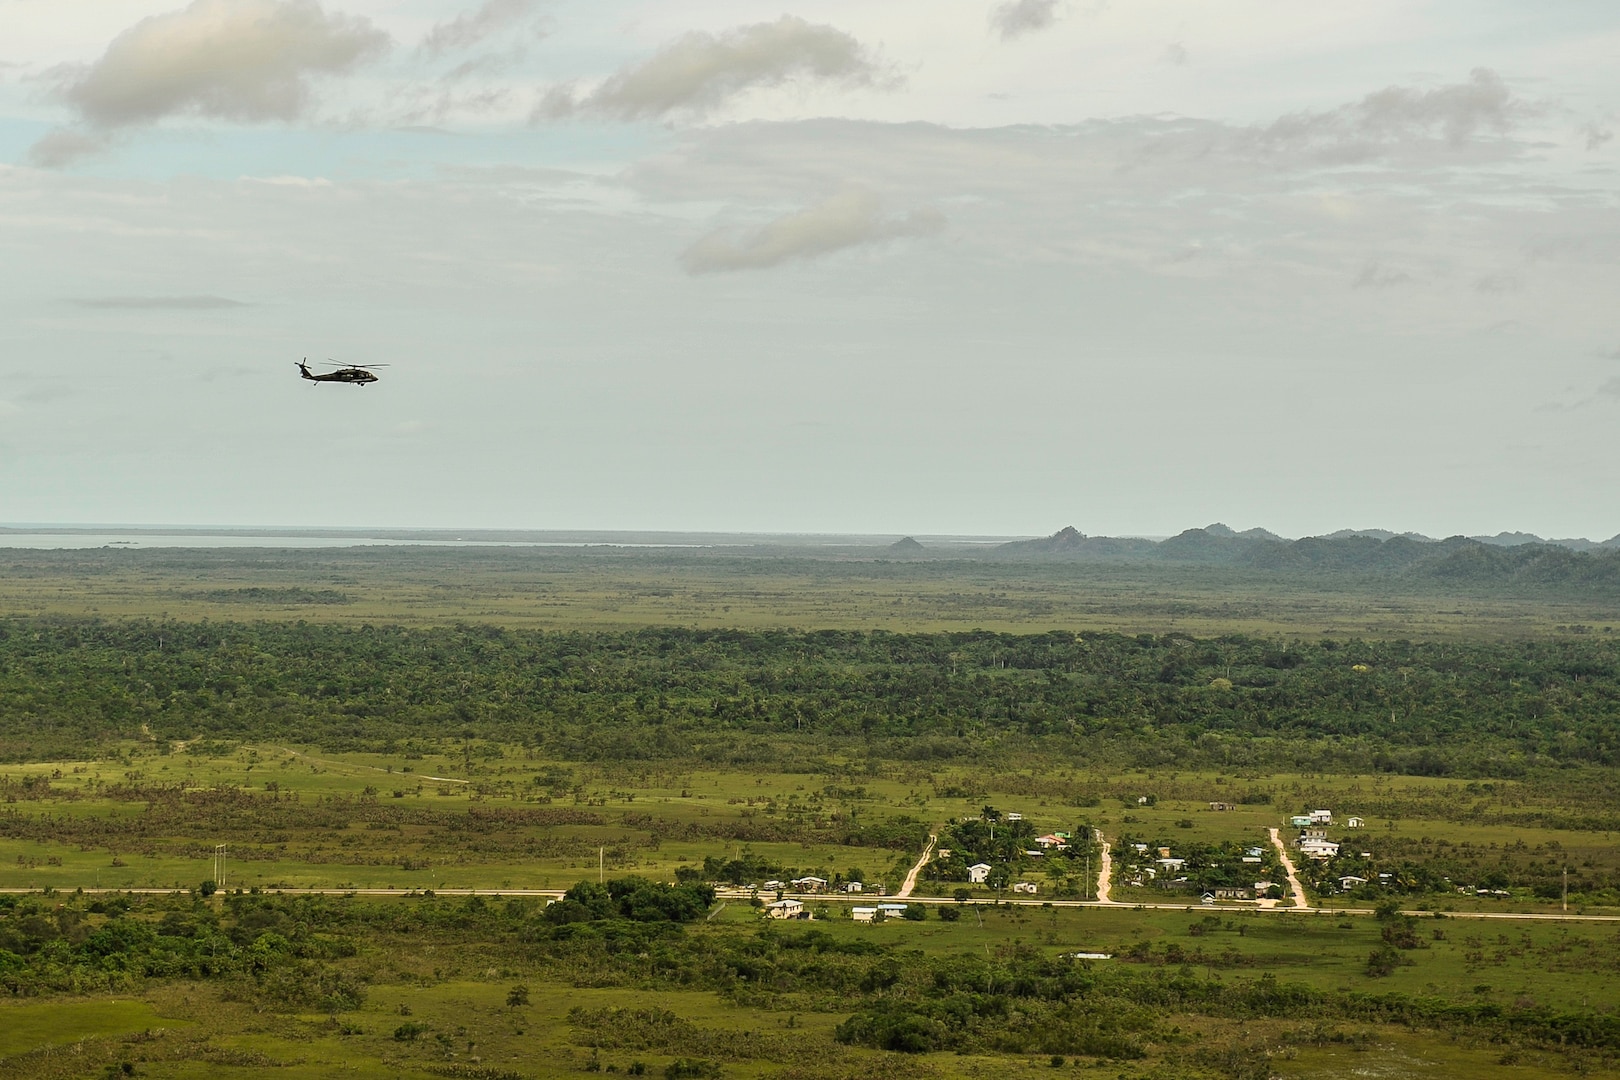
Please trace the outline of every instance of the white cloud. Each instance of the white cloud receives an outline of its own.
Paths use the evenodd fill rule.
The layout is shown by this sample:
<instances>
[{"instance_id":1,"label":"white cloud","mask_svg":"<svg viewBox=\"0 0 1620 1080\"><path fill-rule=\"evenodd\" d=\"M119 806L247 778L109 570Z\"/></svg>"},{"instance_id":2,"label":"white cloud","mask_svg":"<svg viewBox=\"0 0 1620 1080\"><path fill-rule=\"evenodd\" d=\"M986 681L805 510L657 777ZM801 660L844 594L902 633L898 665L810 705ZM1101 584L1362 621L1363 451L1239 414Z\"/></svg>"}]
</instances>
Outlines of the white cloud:
<instances>
[{"instance_id":1,"label":"white cloud","mask_svg":"<svg viewBox=\"0 0 1620 1080\"><path fill-rule=\"evenodd\" d=\"M472 47L513 26L537 11L540 6L539 0L487 0L478 9L449 21L435 25L422 42L422 50L433 55Z\"/></svg>"},{"instance_id":2,"label":"white cloud","mask_svg":"<svg viewBox=\"0 0 1620 1080\"><path fill-rule=\"evenodd\" d=\"M796 79L868 87L886 81L886 72L875 56L851 35L832 26L813 24L786 14L774 22L745 25L717 35L700 32L687 34L645 61L622 69L585 96L576 99L572 87L555 88L545 96L536 112L537 118L559 118L576 112L630 121L656 119L680 112L700 115L715 109L748 90L775 87Z\"/></svg>"},{"instance_id":3,"label":"white cloud","mask_svg":"<svg viewBox=\"0 0 1620 1080\"><path fill-rule=\"evenodd\" d=\"M101 58L87 66L63 70L60 94L90 124L105 129L153 122L170 115L193 114L227 120L257 122L297 119L307 111L311 95L309 77L342 73L387 47L388 37L367 19L326 13L316 0L197 0L182 10L146 18L113 39Z\"/></svg>"},{"instance_id":4,"label":"white cloud","mask_svg":"<svg viewBox=\"0 0 1620 1080\"><path fill-rule=\"evenodd\" d=\"M807 259L845 249L901 238L932 235L942 230L946 220L937 210L923 209L899 216L884 216L881 197L866 189L850 189L808 208L780 217L752 230L721 229L704 236L682 254L681 261L690 274L770 268L795 259Z\"/></svg>"},{"instance_id":5,"label":"white cloud","mask_svg":"<svg viewBox=\"0 0 1620 1080\"><path fill-rule=\"evenodd\" d=\"M1005 40L1010 40L1026 34L1046 29L1057 23L1057 0L1006 0L993 10L990 17L991 26Z\"/></svg>"}]
</instances>

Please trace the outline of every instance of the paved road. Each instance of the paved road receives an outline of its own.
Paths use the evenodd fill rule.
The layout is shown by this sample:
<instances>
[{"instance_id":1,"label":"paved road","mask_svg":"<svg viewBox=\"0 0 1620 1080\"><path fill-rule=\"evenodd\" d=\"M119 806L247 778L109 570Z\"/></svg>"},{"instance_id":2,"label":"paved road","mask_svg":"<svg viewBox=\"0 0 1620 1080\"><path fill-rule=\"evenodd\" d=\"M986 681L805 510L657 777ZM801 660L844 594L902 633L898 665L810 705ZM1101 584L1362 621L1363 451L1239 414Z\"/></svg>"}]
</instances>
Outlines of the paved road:
<instances>
[{"instance_id":1,"label":"paved road","mask_svg":"<svg viewBox=\"0 0 1620 1080\"><path fill-rule=\"evenodd\" d=\"M1288 855L1278 829L1274 827L1269 829L1270 837L1279 854L1280 860L1285 870L1288 882L1296 909L1303 911L1309 908L1305 892L1297 876L1296 869Z\"/></svg>"},{"instance_id":2,"label":"paved road","mask_svg":"<svg viewBox=\"0 0 1620 1080\"><path fill-rule=\"evenodd\" d=\"M906 898L910 897L915 886L918 875L929 860L937 843L937 834L931 833L920 857L916 864L912 867L896 895L899 898Z\"/></svg>"},{"instance_id":3,"label":"paved road","mask_svg":"<svg viewBox=\"0 0 1620 1080\"><path fill-rule=\"evenodd\" d=\"M1001 899L1002 906L1085 908L1108 910L1155 910L1233 914L1247 912L1314 917L1371 917L1376 913L1370 908L1318 908L1302 911L1295 908L1259 908L1251 904L1181 904L1088 900ZM560 898L564 890L506 889L424 889L261 888L265 894L394 897L419 896L428 891L437 896L535 897ZM1476 912L1404 910L1402 914L1418 917L1444 917L1449 919L1613 923L1620 924L1620 915L1591 915L1554 913ZM170 895L185 894L190 890L177 888L85 888L58 890L58 896L69 893ZM872 897L811 893L787 894L783 897L807 901L871 903ZM723 899L750 899L755 894L745 889L718 889L717 896ZM908 897L911 903L943 905L960 903L949 897ZM35 895L44 890L33 888L0 888L0 894Z\"/></svg>"}]
</instances>

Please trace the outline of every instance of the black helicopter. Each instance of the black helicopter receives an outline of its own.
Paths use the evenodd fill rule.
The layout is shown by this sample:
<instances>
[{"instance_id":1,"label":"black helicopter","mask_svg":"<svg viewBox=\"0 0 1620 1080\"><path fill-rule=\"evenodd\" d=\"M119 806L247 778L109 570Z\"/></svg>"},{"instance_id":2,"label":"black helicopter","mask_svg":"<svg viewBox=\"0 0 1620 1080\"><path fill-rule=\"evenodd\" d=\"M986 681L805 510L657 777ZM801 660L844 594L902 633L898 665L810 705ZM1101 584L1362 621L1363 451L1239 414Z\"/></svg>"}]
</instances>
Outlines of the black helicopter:
<instances>
[{"instance_id":1,"label":"black helicopter","mask_svg":"<svg viewBox=\"0 0 1620 1080\"><path fill-rule=\"evenodd\" d=\"M337 365L330 361L338 370L320 374L314 374L309 370L307 358L297 364L302 378L316 383L327 382L350 384L362 386L379 381L379 377L366 367ZM377 364L370 367L382 367L390 365Z\"/></svg>"}]
</instances>

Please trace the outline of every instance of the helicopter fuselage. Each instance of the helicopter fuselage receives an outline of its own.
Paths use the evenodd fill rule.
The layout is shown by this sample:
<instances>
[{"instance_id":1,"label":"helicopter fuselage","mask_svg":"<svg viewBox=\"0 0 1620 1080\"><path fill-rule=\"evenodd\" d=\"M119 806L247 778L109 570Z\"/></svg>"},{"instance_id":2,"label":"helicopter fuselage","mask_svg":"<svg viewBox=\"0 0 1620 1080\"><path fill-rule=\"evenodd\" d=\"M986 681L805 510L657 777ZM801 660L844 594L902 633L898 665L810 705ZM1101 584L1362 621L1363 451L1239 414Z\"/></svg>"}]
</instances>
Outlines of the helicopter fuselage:
<instances>
[{"instance_id":1,"label":"helicopter fuselage","mask_svg":"<svg viewBox=\"0 0 1620 1080\"><path fill-rule=\"evenodd\" d=\"M299 364L301 377L312 382L329 382L350 384L363 386L378 381L378 377L372 372L360 367L349 367L318 375L311 373L304 364Z\"/></svg>"}]
</instances>

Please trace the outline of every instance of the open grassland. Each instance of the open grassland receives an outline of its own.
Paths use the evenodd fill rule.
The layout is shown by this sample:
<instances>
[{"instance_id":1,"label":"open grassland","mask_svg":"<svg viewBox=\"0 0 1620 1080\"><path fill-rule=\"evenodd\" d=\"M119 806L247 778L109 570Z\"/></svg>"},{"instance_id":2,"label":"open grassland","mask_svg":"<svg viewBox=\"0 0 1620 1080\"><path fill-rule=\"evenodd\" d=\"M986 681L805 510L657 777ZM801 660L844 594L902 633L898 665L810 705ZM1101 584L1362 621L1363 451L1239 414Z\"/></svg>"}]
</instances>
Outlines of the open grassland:
<instances>
[{"instance_id":1,"label":"open grassland","mask_svg":"<svg viewBox=\"0 0 1620 1080\"><path fill-rule=\"evenodd\" d=\"M878 763L835 756L792 771L664 763L614 764L550 761L523 747L468 741L392 754L349 753L267 744L145 742L119 745L100 758L9 766L0 772L0 885L18 888L189 888L214 875L215 845L226 845L226 885L261 888L558 890L585 876L637 874L669 881L680 871L742 860L750 884L805 875L864 879L870 889L896 890L930 834L955 819L976 818L987 804L1024 815L1031 836L1053 831L1138 838L1154 847L1230 843L1269 846L1268 831L1300 811L1321 807L1366 821L1362 829L1336 832L1379 868L1439 864L1461 884L1499 873L1509 881L1556 880L1567 865L1580 883L1620 878L1620 849L1612 832L1578 825L1601 817L1611 797L1606 787L1561 774L1520 781L1142 770L1108 773L1031 763L994 769L953 764ZM1048 855L1015 861L1015 879L1036 883L1039 897L1094 897L1097 863ZM1559 900L1515 886L1504 896L1459 895L1455 890L1399 894L1402 904L1458 911L1557 911ZM1116 868L1114 900L1135 903L1196 901L1197 895L1123 886ZM923 876L917 895L952 896L960 887L988 900L988 888ZM1331 890L1313 898L1313 905L1370 907L1379 897ZM1609 912L1609 900L1577 891L1572 911Z\"/></svg>"},{"instance_id":2,"label":"open grassland","mask_svg":"<svg viewBox=\"0 0 1620 1080\"><path fill-rule=\"evenodd\" d=\"M1442 590L1375 578L1316 574L1308 578L1217 566L1117 563L1001 561L981 558L896 560L874 550L820 551L459 549L385 547L335 550L207 550L189 549L58 551L0 550L0 610L14 614L233 620L302 620L348 624L442 625L462 621L513 627L611 629L647 626L885 629L913 632L975 628L1020 632L1061 629L1139 632L1322 634L1425 638L1515 637L1620 626L1620 605L1603 596L1458 587Z\"/></svg>"}]
</instances>

